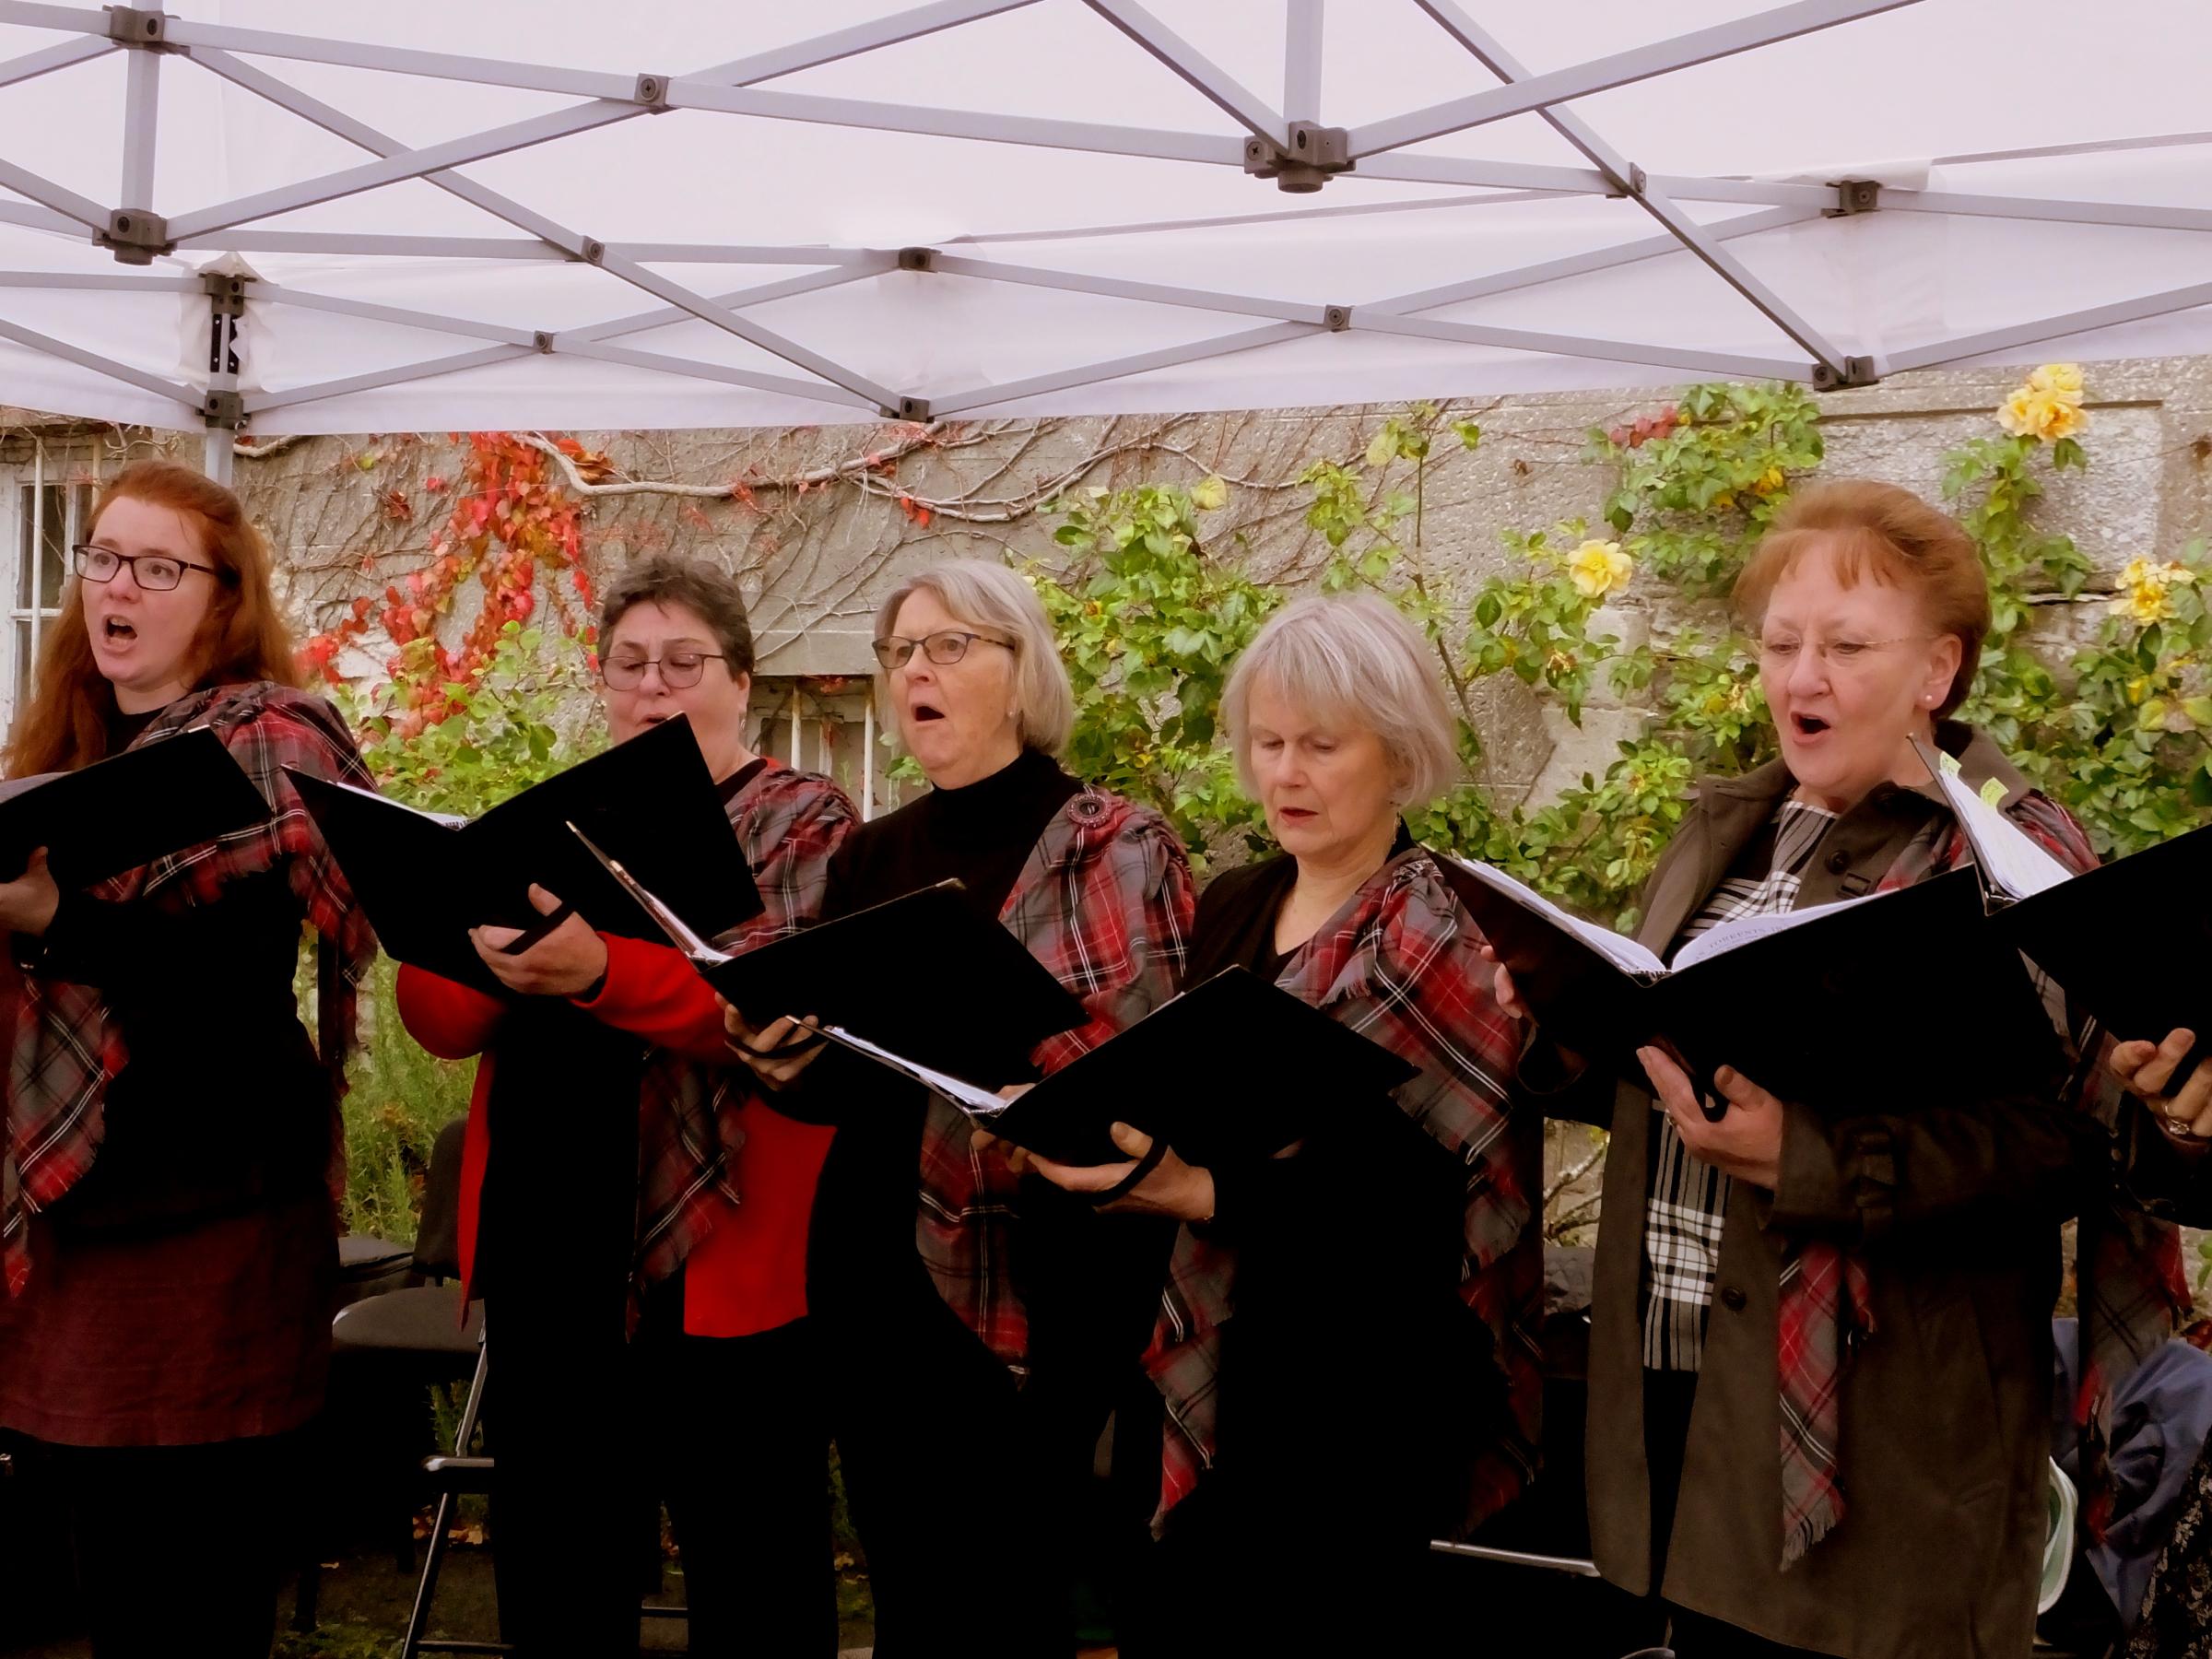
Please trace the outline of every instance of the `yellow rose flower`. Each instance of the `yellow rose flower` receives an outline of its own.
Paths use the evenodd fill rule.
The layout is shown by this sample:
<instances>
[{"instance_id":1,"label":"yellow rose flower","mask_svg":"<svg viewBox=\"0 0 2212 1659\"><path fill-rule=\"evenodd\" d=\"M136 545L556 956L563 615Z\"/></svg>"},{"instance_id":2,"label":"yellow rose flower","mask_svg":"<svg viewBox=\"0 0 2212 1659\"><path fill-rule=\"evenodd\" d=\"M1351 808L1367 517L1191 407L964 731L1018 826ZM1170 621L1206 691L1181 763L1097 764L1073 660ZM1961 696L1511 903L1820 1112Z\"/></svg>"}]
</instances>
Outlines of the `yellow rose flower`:
<instances>
[{"instance_id":1,"label":"yellow rose flower","mask_svg":"<svg viewBox=\"0 0 2212 1659\"><path fill-rule=\"evenodd\" d=\"M2132 585L2111 602L2109 608L2112 614L2125 617L2140 627L2147 627L2166 619L2171 613L2165 582L2151 581Z\"/></svg>"},{"instance_id":2,"label":"yellow rose flower","mask_svg":"<svg viewBox=\"0 0 2212 1659\"><path fill-rule=\"evenodd\" d=\"M2037 371L2029 382L2009 394L1996 415L2000 425L2007 433L2050 442L2076 436L2088 419L2082 409L2078 371L2068 365L2050 365ZM2070 375L2073 384L2069 390L2065 379Z\"/></svg>"},{"instance_id":3,"label":"yellow rose flower","mask_svg":"<svg viewBox=\"0 0 2212 1659\"><path fill-rule=\"evenodd\" d=\"M1583 542L1567 559L1567 571L1576 589L1586 597L1597 598L1627 584L1633 571L1633 560L1620 549L1618 542L1591 539Z\"/></svg>"},{"instance_id":4,"label":"yellow rose flower","mask_svg":"<svg viewBox=\"0 0 2212 1659\"><path fill-rule=\"evenodd\" d=\"M2124 588L2141 586L2157 581L2156 568L2147 558L2138 557L2130 561L2120 573L2117 583Z\"/></svg>"},{"instance_id":5,"label":"yellow rose flower","mask_svg":"<svg viewBox=\"0 0 2212 1659\"><path fill-rule=\"evenodd\" d=\"M2077 364L2045 364L2033 371L2027 383L2030 389L2078 402L2084 391L2083 374Z\"/></svg>"}]
</instances>

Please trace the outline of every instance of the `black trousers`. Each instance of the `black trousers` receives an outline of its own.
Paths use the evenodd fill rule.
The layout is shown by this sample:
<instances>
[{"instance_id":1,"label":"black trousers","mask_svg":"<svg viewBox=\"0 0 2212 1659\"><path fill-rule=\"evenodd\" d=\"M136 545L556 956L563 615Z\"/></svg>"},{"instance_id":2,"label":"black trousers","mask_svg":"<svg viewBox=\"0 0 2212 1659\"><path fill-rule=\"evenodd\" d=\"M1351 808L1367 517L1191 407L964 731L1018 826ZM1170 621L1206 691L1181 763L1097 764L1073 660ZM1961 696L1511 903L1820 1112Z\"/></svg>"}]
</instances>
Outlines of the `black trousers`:
<instances>
[{"instance_id":1,"label":"black trousers","mask_svg":"<svg viewBox=\"0 0 2212 1659\"><path fill-rule=\"evenodd\" d=\"M820 1337L831 1418L849 1507L865 1554L874 1602L876 1659L1034 1659L1072 1653L1072 1631L1040 1517L1046 1509L1031 1430L1014 1376L946 1306L915 1249L915 1164L924 1102L888 1092L842 1126L822 1171L809 1241L809 1310Z\"/></svg>"},{"instance_id":2,"label":"black trousers","mask_svg":"<svg viewBox=\"0 0 2212 1659\"><path fill-rule=\"evenodd\" d=\"M636 1226L638 1041L547 998L522 998L505 1018L488 1110L491 1148L481 1194L475 1283L485 1302L488 1375L484 1411L486 1445L498 1465L490 1528L502 1634L527 1659L634 1654L646 1550L657 1550L656 1496L641 1475L641 1419L628 1334L629 1278Z\"/></svg>"},{"instance_id":3,"label":"black trousers","mask_svg":"<svg viewBox=\"0 0 2212 1659\"><path fill-rule=\"evenodd\" d=\"M621 1289L581 1299L575 1286L509 1277L485 1300L488 1371L484 1414L486 1445L498 1467L490 1520L500 1632L524 1659L632 1655L637 1650L645 1550L658 1546L653 1494L644 1475L632 1367L625 1336Z\"/></svg>"},{"instance_id":4,"label":"black trousers","mask_svg":"<svg viewBox=\"0 0 2212 1659\"><path fill-rule=\"evenodd\" d=\"M95 1659L168 1659L185 1652L210 1659L267 1659L290 1535L277 1518L298 1510L299 1435L292 1434L181 1447L116 1448L32 1447L43 1485L59 1492L71 1532Z\"/></svg>"},{"instance_id":5,"label":"black trousers","mask_svg":"<svg viewBox=\"0 0 2212 1659\"><path fill-rule=\"evenodd\" d=\"M1138 1622L1160 1477L1159 1400L1140 1362L1153 1332L1177 1224L1160 1218L1103 1215L1075 1195L1035 1181L1024 1183L1020 1221L1024 1297L1030 1314L1030 1370L1017 1409L1034 1479L1034 1524L1064 1629L1074 1629L1076 1586L1083 1583L1100 1599L1118 1635ZM1114 1425L1112 1463L1101 1483L1097 1453L1110 1418Z\"/></svg>"},{"instance_id":6,"label":"black trousers","mask_svg":"<svg viewBox=\"0 0 2212 1659\"><path fill-rule=\"evenodd\" d=\"M829 1418L818 1345L810 1321L803 1319L769 1332L730 1339L686 1335L665 1324L640 1334L641 1417L652 1441L651 1474L668 1509L683 1563L690 1653L723 1659L832 1659L839 1643L828 1474Z\"/></svg>"},{"instance_id":7,"label":"black trousers","mask_svg":"<svg viewBox=\"0 0 2212 1659\"><path fill-rule=\"evenodd\" d=\"M1644 1411L1646 1453L1650 1481L1653 1545L1652 1586L1653 1643L1665 1637L1679 1659L1822 1659L1811 1651L1784 1646L1723 1622L1659 1601L1657 1588L1664 1581L1667 1542L1677 1510L1697 1373L1646 1371L1644 1374Z\"/></svg>"}]
</instances>

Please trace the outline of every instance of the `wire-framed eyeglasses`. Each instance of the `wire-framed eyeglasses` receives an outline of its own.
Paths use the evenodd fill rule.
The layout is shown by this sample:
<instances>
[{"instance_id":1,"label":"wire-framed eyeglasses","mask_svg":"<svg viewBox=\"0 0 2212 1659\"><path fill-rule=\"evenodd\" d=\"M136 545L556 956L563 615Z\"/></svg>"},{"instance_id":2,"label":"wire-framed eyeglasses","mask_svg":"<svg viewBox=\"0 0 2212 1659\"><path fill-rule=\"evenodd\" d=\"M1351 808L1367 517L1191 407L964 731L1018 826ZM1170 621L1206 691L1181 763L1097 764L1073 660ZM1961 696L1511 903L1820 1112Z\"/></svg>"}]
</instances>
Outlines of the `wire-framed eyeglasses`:
<instances>
[{"instance_id":1,"label":"wire-framed eyeglasses","mask_svg":"<svg viewBox=\"0 0 2212 1659\"><path fill-rule=\"evenodd\" d=\"M686 650L669 652L657 658L625 654L606 658L601 672L606 685L618 689L631 689L641 685L647 668L658 666L664 685L672 689L688 688L700 683L707 660L725 660L723 653Z\"/></svg>"},{"instance_id":2,"label":"wire-framed eyeglasses","mask_svg":"<svg viewBox=\"0 0 2212 1659\"><path fill-rule=\"evenodd\" d=\"M917 646L922 649L928 662L940 666L955 665L963 659L973 643L986 642L1012 651L1012 641L971 630L942 630L916 639L888 634L871 642L878 662L888 673L909 663Z\"/></svg>"}]
</instances>

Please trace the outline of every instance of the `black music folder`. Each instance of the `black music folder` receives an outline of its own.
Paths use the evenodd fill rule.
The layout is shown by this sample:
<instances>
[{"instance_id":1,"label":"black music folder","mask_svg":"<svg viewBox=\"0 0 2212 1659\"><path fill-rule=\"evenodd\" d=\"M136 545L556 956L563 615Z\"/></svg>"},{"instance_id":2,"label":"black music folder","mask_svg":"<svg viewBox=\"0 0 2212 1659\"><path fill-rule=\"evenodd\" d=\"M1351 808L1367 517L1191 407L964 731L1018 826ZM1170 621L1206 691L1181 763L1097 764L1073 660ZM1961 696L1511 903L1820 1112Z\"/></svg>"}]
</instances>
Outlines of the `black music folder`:
<instances>
[{"instance_id":1,"label":"black music folder","mask_svg":"<svg viewBox=\"0 0 2212 1659\"><path fill-rule=\"evenodd\" d=\"M1232 967L1208 978L1056 1072L1011 1102L953 1097L979 1124L1006 1140L1062 1163L1087 1165L1127 1160L1111 1140L1110 1126L1119 1120L1167 1144L1186 1162L1213 1167L1269 1158L1312 1132L1323 1115L1384 1096L1418 1075L1418 1066L1246 969Z\"/></svg>"},{"instance_id":2,"label":"black music folder","mask_svg":"<svg viewBox=\"0 0 2212 1659\"><path fill-rule=\"evenodd\" d=\"M663 928L580 843L570 825L582 826L651 880L685 921L704 936L718 935L759 914L763 904L715 783L686 721L680 715L520 793L473 820L419 811L370 792L293 772L293 781L389 955L464 983L496 991L500 983L476 953L467 930L483 924L522 928L515 950L542 936L572 910L601 932L660 942ZM534 882L562 900L561 915L542 917L527 899Z\"/></svg>"},{"instance_id":3,"label":"black music folder","mask_svg":"<svg viewBox=\"0 0 2212 1659\"><path fill-rule=\"evenodd\" d=\"M853 1037L926 1069L964 1077L985 1088L1028 1080L1034 1075L1028 1056L1041 1041L1086 1023L1085 1007L1004 927L980 912L951 880L799 931L735 956L715 949L628 864L579 827L577 837L728 1002L759 1029L783 1016L811 1017L832 1037Z\"/></svg>"},{"instance_id":4,"label":"black music folder","mask_svg":"<svg viewBox=\"0 0 2212 1659\"><path fill-rule=\"evenodd\" d=\"M2171 1029L2189 1028L2197 1033L2198 1044L2174 1073L2175 1086L2212 1053L2212 828L2198 829L2081 874L2070 872L1965 783L1947 759L1918 746L1971 845L1993 933L2032 960L2115 1038L2161 1041Z\"/></svg>"},{"instance_id":5,"label":"black music folder","mask_svg":"<svg viewBox=\"0 0 2212 1659\"><path fill-rule=\"evenodd\" d=\"M676 917L661 914L669 935L737 1007L806 1015L824 1037L942 1095L1000 1137L1060 1162L1094 1165L1125 1160L1109 1133L1118 1120L1165 1141L1188 1161L1209 1165L1271 1156L1308 1134L1318 1115L1365 1097L1382 1096L1417 1075L1416 1066L1241 967L1217 974L1068 1064L1009 1103L995 1088L1027 1078L1029 1052L1041 1040L1083 1022L1083 1007L1002 927L982 917L948 881L730 958L690 935ZM649 908L665 909L610 857L606 866ZM892 965L888 974L860 967L855 952Z\"/></svg>"},{"instance_id":6,"label":"black music folder","mask_svg":"<svg viewBox=\"0 0 2212 1659\"><path fill-rule=\"evenodd\" d=\"M1650 1043L1672 1049L1709 1097L1712 1072L1727 1065L1776 1095L1840 1116L1891 1109L1899 1099L1973 1098L2046 1084L2058 1064L2057 1032L2020 958L1989 929L1977 876L1963 868L1900 889L1717 925L1681 948L1671 968L1641 945L1578 918L1496 869L1439 855L1449 882L1514 980L1540 1029L1559 1046L1641 1081L1635 1048Z\"/></svg>"},{"instance_id":7,"label":"black music folder","mask_svg":"<svg viewBox=\"0 0 2212 1659\"><path fill-rule=\"evenodd\" d=\"M53 879L65 890L84 888L170 854L261 823L270 816L270 806L213 731L202 725L142 745L72 771L41 774L0 783L0 880L20 877L33 850L45 845Z\"/></svg>"}]
</instances>

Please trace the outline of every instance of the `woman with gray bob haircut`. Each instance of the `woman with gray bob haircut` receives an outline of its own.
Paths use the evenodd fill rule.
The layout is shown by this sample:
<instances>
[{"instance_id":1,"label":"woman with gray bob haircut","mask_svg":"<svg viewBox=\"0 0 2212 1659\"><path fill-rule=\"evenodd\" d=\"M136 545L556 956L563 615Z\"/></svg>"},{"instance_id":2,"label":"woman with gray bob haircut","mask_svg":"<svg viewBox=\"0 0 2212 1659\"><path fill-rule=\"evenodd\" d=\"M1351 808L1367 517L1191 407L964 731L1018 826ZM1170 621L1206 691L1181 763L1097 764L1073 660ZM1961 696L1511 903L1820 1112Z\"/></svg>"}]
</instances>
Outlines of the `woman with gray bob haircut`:
<instances>
[{"instance_id":1,"label":"woman with gray bob haircut","mask_svg":"<svg viewBox=\"0 0 2212 1659\"><path fill-rule=\"evenodd\" d=\"M1188 983L1235 967L1254 972L1373 1040L1419 1069L1389 1100L1347 1100L1284 1155L1239 1167L1198 1168L1166 1151L1151 1172L1104 1208L1167 1215L1182 1223L1147 1366L1160 1398L1146 1437L1161 1453L1158 1630L1124 1649L1150 1655L1261 1650L1377 1652L1418 1642L1419 1576L1431 1537L1465 1535L1515 1499L1533 1472L1541 1389L1535 1338L1543 1275L1538 1218L1542 1116L1512 1095L1521 1033L1495 1001L1481 936L1461 910L1437 859L1410 837L1400 814L1430 802L1457 772L1453 728L1425 641L1377 594L1298 599L1269 620L1234 666L1223 701L1239 771L1285 854L1221 874L1201 896L1189 950ZM1153 1150L1150 1137L1116 1124L1115 1142L1132 1161L1088 1169L1030 1161L1049 1179L1076 1191L1102 1194L1132 1177Z\"/></svg>"},{"instance_id":2,"label":"woman with gray bob haircut","mask_svg":"<svg viewBox=\"0 0 2212 1659\"><path fill-rule=\"evenodd\" d=\"M1433 661L1419 636L1403 614L1377 594L1300 597L1277 613L1237 661L1222 696L1222 714L1243 787L1264 804L1254 768L1252 739L1252 706L1255 687L1263 686L1335 723L1366 726L1378 740L1392 780L1391 797L1402 808L1424 806L1444 792L1460 775L1453 724Z\"/></svg>"},{"instance_id":3,"label":"woman with gray bob haircut","mask_svg":"<svg viewBox=\"0 0 2212 1659\"><path fill-rule=\"evenodd\" d=\"M971 1121L947 1101L841 1053L781 1048L795 1029L787 1018L753 1030L733 1011L727 1026L739 1056L772 1091L778 1110L837 1125L813 1213L807 1297L827 1340L830 1414L875 1594L879 1659L960 1653L968 1659L1022 1659L1073 1651L1071 1545L1101 1430L1119 1395L1150 1392L1139 1368L1170 1241L1168 1225L1100 1219L1088 1205L1016 1173L1003 1152L972 1144ZM1088 1022L1037 1046L1022 1083L1050 1075L1171 996L1192 917L1192 883L1181 841L1157 812L1082 784L1054 760L1073 727L1074 697L1044 607L1021 574L993 563L955 559L915 573L879 609L873 645L882 671L879 692L931 791L856 830L831 859L826 916L844 914L956 877L965 900L1012 935L1084 1005ZM939 972L923 938L894 961L856 971ZM982 1418L1005 1426L1008 1443L987 1449L946 1426ZM972 1571L980 1559L995 1568L993 1592L978 1595Z\"/></svg>"}]
</instances>

